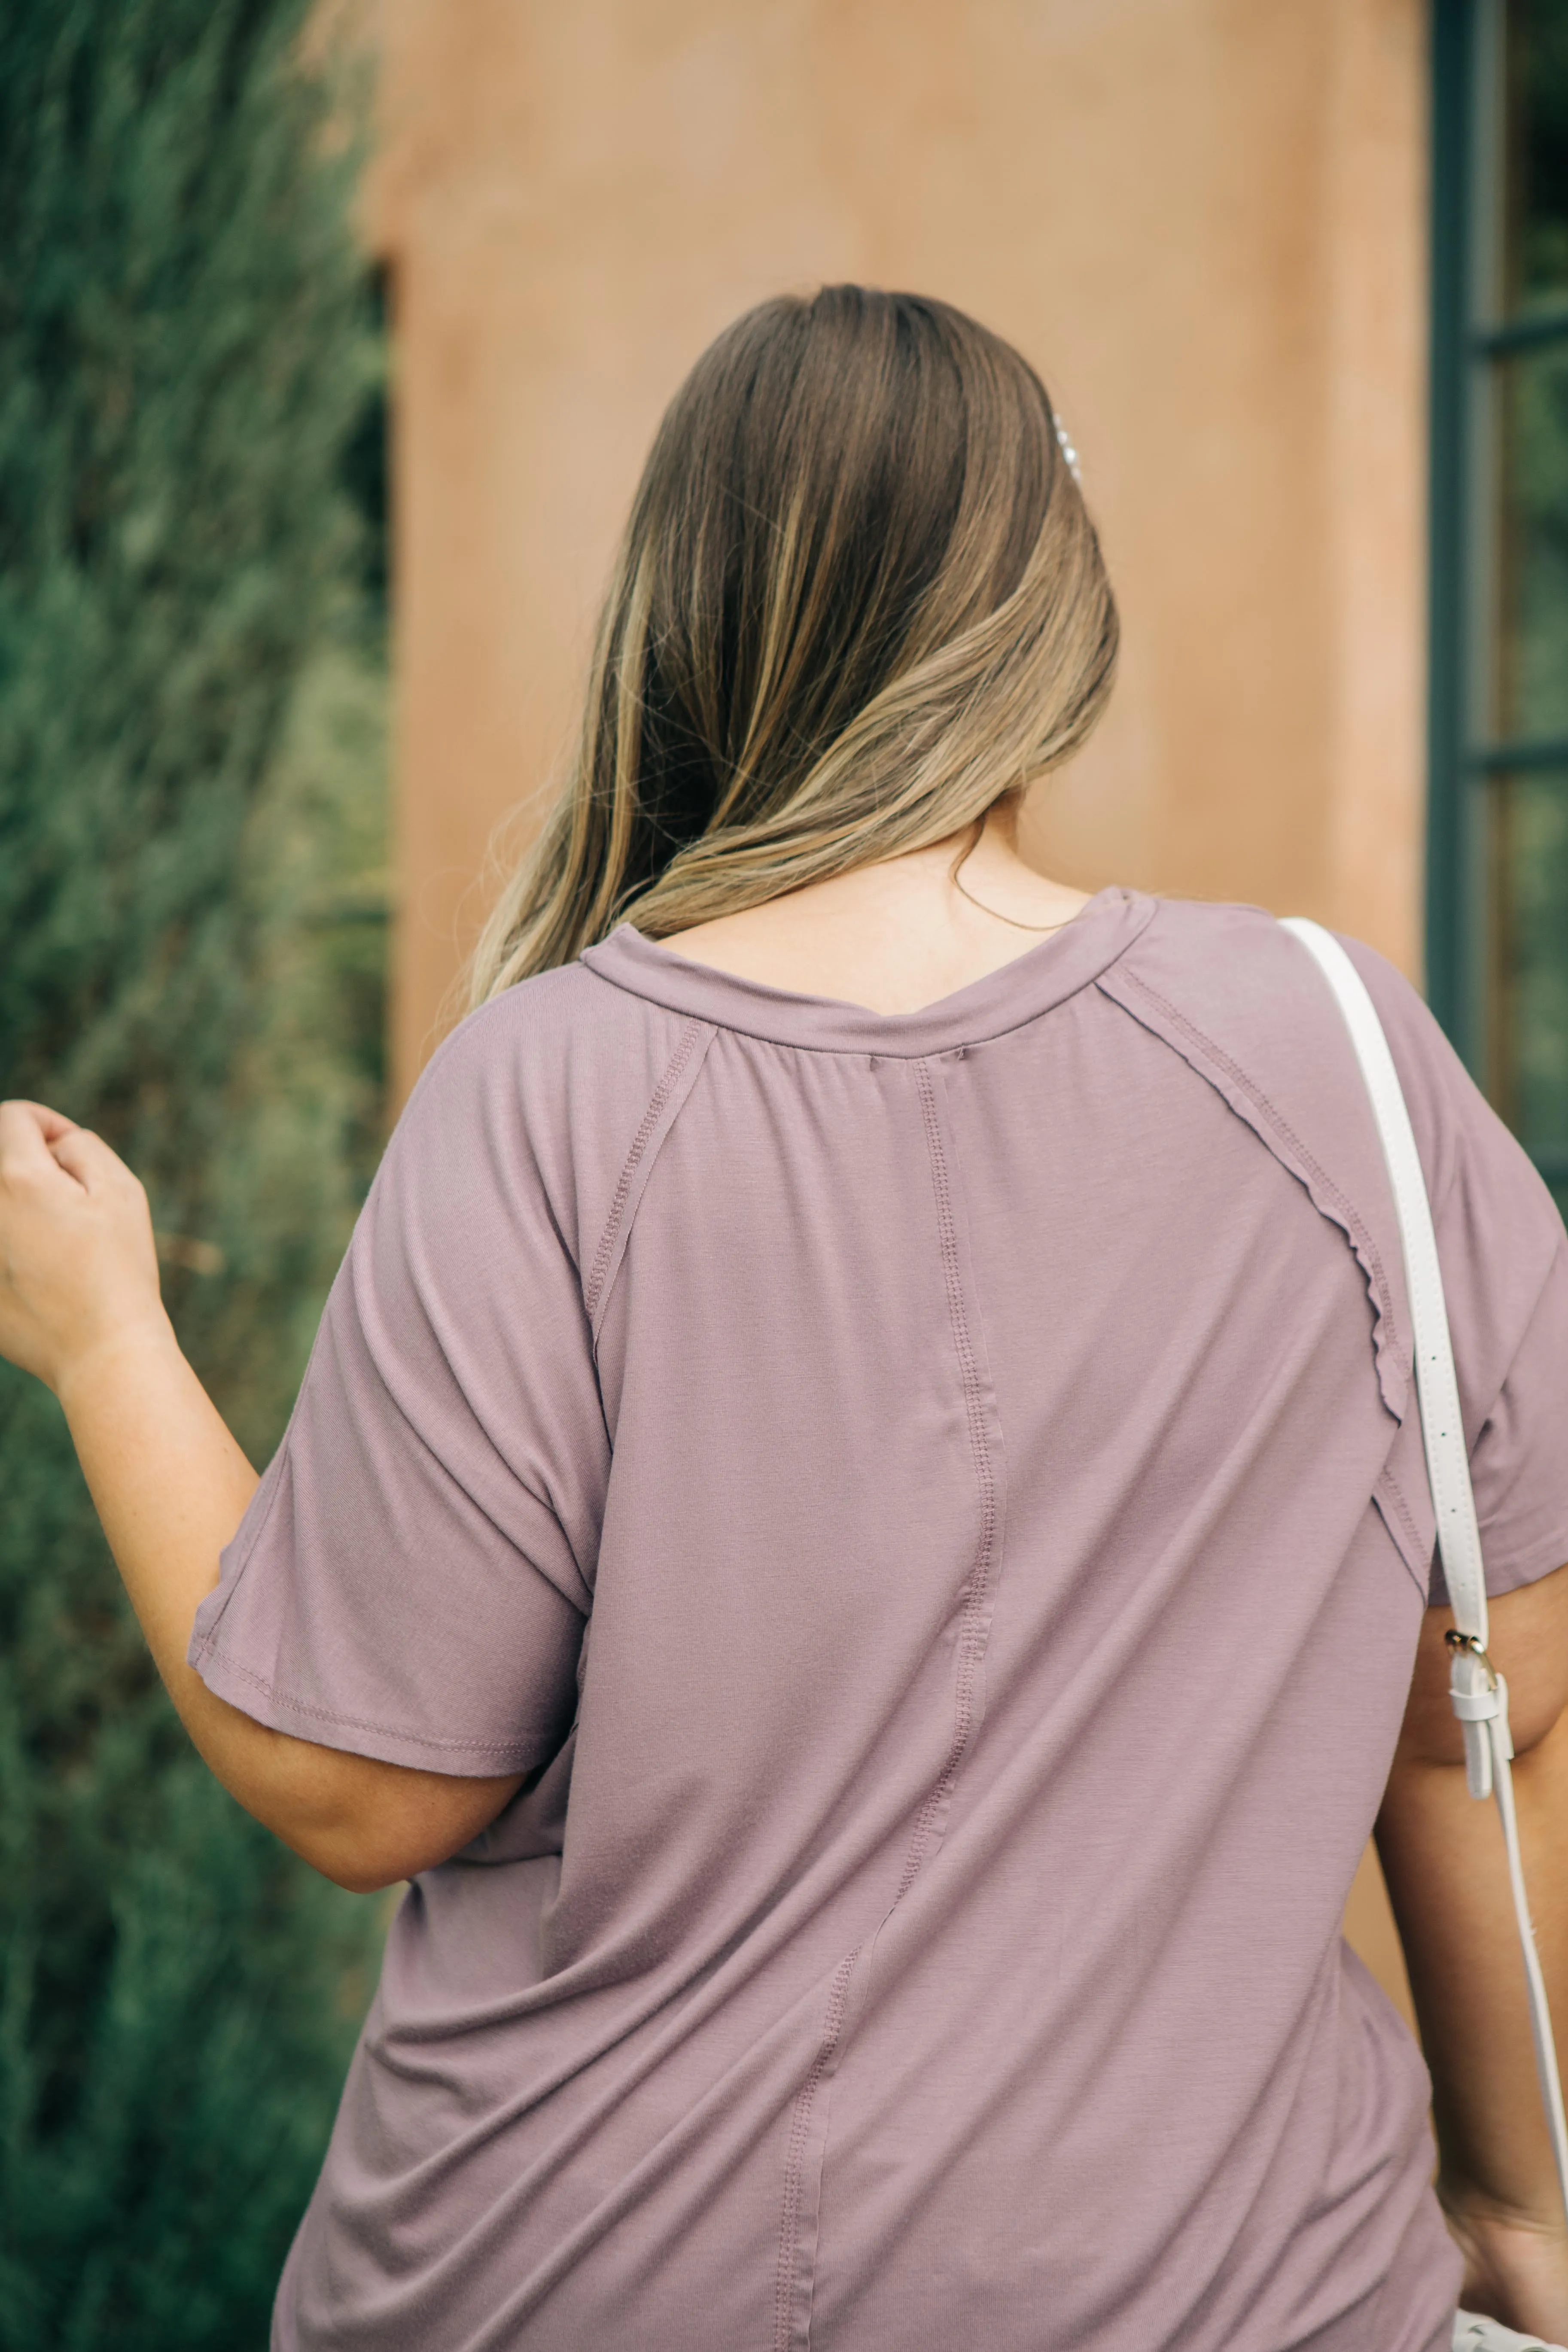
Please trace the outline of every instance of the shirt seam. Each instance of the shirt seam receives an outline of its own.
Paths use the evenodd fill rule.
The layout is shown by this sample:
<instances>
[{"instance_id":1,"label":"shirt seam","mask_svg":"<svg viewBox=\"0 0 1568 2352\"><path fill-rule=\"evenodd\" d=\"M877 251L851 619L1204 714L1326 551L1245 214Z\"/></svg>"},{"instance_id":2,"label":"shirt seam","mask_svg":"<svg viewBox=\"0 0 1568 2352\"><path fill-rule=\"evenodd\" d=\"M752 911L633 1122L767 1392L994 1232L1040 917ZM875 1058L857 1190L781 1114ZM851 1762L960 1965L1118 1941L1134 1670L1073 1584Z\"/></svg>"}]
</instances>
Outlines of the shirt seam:
<instances>
[{"instance_id":1,"label":"shirt seam","mask_svg":"<svg viewBox=\"0 0 1568 2352\"><path fill-rule=\"evenodd\" d=\"M1402 1486L1387 1465L1379 1473L1379 1481L1389 1496L1415 1552L1418 1557L1424 1549L1420 1532L1410 1505Z\"/></svg>"},{"instance_id":2,"label":"shirt seam","mask_svg":"<svg viewBox=\"0 0 1568 2352\"><path fill-rule=\"evenodd\" d=\"M1424 1577L1415 1563L1429 1552L1423 1541L1405 1490L1386 1464L1379 1473L1373 1492L1373 1506L1381 1510L1386 1502L1385 1519L1390 1511L1408 1538L1409 1551L1400 1543L1397 1531L1392 1525L1387 1528L1401 1562L1415 1587L1430 1602L1430 1566Z\"/></svg>"},{"instance_id":3,"label":"shirt seam","mask_svg":"<svg viewBox=\"0 0 1568 2352\"><path fill-rule=\"evenodd\" d=\"M1402 1359L1403 1342L1381 1252L1358 1211L1260 1087L1220 1045L1146 981L1129 967L1122 971L1122 982L1157 1008L1189 1041L1208 1055L1246 1097L1342 1214L1347 1229L1364 1255L1374 1286L1378 1307L1386 1323L1396 1362Z\"/></svg>"},{"instance_id":4,"label":"shirt seam","mask_svg":"<svg viewBox=\"0 0 1568 2352\"><path fill-rule=\"evenodd\" d=\"M635 1225L644 1192L633 1192L646 1159L651 1172L650 1145L655 1158L689 1097L689 1087L666 1123L665 1116L696 1055L703 1054L714 1033L714 1025L695 1015L683 1016L683 1031L648 1100L625 1160L584 1288L584 1306L595 1343L600 1316L624 1261L624 1246L618 1261L616 1252Z\"/></svg>"},{"instance_id":5,"label":"shirt seam","mask_svg":"<svg viewBox=\"0 0 1568 2352\"><path fill-rule=\"evenodd\" d=\"M973 1737L974 1685L979 1662L978 1622L992 1579L1000 1517L995 1475L981 1399L982 1378L970 1331L954 1221L952 1190L929 1064L918 1064L916 1075L938 1202L938 1227L952 1336L958 1360L971 1454L981 1501L981 1531L964 1595L953 1739L941 1779L927 1800L898 1894L907 1893L924 1860L931 1830L942 1803L950 1797Z\"/></svg>"},{"instance_id":6,"label":"shirt seam","mask_svg":"<svg viewBox=\"0 0 1568 2352\"><path fill-rule=\"evenodd\" d=\"M985 1607L994 1584L1004 1515L984 1402L985 1381L971 1332L950 1175L931 1069L932 1055L913 1057L913 1071L936 1203L937 1234L951 1339L957 1360L969 1450L980 1501L980 1530L962 1598L952 1706L952 1732L939 1775L920 1805L899 1884L869 1946L909 1893L927 1861L937 1824L952 1798L976 1730L975 1687L986 1647ZM809 2346L816 2256L803 2279L799 2239L805 2164L811 2142L813 2108L839 2052L850 1989L868 1941L864 1939L839 1960L835 1970L816 2053L794 2103L786 2154L775 2284L773 2352ZM805 2336L796 2331L795 2304L804 2294ZM825 2123L817 2170L826 2157Z\"/></svg>"}]
</instances>

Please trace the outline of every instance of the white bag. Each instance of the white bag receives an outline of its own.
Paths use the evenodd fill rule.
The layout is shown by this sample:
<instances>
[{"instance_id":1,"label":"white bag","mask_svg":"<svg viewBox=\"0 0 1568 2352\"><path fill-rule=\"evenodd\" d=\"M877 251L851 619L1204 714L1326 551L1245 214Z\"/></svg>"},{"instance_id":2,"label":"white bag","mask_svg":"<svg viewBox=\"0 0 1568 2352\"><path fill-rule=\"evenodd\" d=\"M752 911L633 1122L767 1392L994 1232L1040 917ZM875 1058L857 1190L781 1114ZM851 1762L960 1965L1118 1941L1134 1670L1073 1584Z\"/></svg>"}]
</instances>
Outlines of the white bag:
<instances>
[{"instance_id":1,"label":"white bag","mask_svg":"<svg viewBox=\"0 0 1568 2352\"><path fill-rule=\"evenodd\" d=\"M1564 2207L1568 2212L1568 2132L1547 1999L1528 1910L1512 1792L1506 1683L1489 1658L1487 1594L1438 1256L1424 1176L1395 1066L1372 999L1348 954L1331 934L1304 918L1284 923L1318 961L1344 1017L1368 1092L1389 1172L1403 1245L1424 1445L1436 1519L1437 1541L1456 1624L1447 1636L1451 1653L1450 1700L1463 1727L1468 1789L1475 1798L1495 1797L1503 1832L1515 1916L1523 1958L1535 2059ZM1452 2352L1563 2352L1462 2310L1455 2320Z\"/></svg>"},{"instance_id":2,"label":"white bag","mask_svg":"<svg viewBox=\"0 0 1568 2352\"><path fill-rule=\"evenodd\" d=\"M1474 2315L1460 2310L1456 2317L1452 2340L1452 2352L1563 2352L1563 2347L1547 2347L1537 2337L1521 2336L1491 2319Z\"/></svg>"}]
</instances>

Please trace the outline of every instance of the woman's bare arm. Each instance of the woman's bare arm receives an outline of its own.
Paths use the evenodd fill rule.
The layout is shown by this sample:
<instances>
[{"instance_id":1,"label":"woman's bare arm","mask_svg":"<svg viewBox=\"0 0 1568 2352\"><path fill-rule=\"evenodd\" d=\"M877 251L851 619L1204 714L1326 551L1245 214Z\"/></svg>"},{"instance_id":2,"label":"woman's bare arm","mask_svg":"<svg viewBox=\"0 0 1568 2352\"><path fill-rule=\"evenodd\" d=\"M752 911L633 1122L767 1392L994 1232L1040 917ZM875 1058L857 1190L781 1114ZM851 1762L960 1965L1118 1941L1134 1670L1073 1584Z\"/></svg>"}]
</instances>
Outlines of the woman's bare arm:
<instances>
[{"instance_id":1,"label":"woman's bare arm","mask_svg":"<svg viewBox=\"0 0 1568 2352\"><path fill-rule=\"evenodd\" d=\"M1433 2086L1439 2153L1438 2189L1451 2229L1467 2258L1465 2304L1550 2341L1568 2341L1568 2234L1537 2087L1522 1976L1497 1810L1468 1794L1461 1733L1448 1705L1447 1610L1426 1612L1406 1715L1377 1829L1377 1843L1405 1952ZM1568 1566L1490 1604L1490 1654L1509 1685L1521 1845L1539 1948L1556 2028L1568 2049Z\"/></svg>"},{"instance_id":2,"label":"woman's bare arm","mask_svg":"<svg viewBox=\"0 0 1568 2352\"><path fill-rule=\"evenodd\" d=\"M219 1552L237 1530L258 1478L181 1352L161 1302L151 1223L141 1184L100 1139L35 1104L0 1105L0 1353L45 1380L59 1399L106 1534L161 1675L199 1752L236 1799L327 1876L361 1892L385 1885L450 1855L492 1819L519 1786L519 1776L474 1779L416 1770L321 1746L264 1727L209 1691L184 1657L197 1605L217 1581Z\"/></svg>"}]
</instances>

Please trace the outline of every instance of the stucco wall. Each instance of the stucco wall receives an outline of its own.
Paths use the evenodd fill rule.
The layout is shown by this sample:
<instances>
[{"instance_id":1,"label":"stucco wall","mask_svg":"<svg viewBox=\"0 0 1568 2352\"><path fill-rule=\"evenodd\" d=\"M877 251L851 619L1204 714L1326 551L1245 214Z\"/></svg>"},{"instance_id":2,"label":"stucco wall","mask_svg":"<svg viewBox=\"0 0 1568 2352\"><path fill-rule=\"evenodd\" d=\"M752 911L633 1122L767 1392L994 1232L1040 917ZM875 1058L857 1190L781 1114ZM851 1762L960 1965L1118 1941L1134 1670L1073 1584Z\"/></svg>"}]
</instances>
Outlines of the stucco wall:
<instances>
[{"instance_id":1,"label":"stucco wall","mask_svg":"<svg viewBox=\"0 0 1568 2352\"><path fill-rule=\"evenodd\" d=\"M941 293L1009 335L1040 365L1077 441L1124 609L1125 665L1110 716L1096 743L1039 797L1031 835L1040 862L1089 885L1110 879L1320 914L1416 968L1421 793L1425 43L1422 0L367 0L384 65L381 151L367 200L372 236L394 265L398 354L395 471L398 843L395 1061L405 1087L440 1029L443 1002L483 905L482 856L498 818L543 785L569 732L594 605L647 441L667 396L707 339L742 306L776 289L850 277ZM1397 1971L1374 1890L1362 1889L1357 1937Z\"/></svg>"},{"instance_id":2,"label":"stucco wall","mask_svg":"<svg viewBox=\"0 0 1568 2352\"><path fill-rule=\"evenodd\" d=\"M382 154L370 197L373 236L394 263L399 354L396 478L400 819L396 1057L405 1083L419 1064L482 898L474 879L495 820L543 782L569 730L590 616L641 456L664 400L710 333L762 293L841 276L936 290L1010 335L1040 364L1076 436L1125 610L1125 670L1102 737L1041 799L1037 851L1067 872L1326 913L1415 966L1419 845L1422 443L1424 38L1420 0L375 0L384 67Z\"/></svg>"}]
</instances>

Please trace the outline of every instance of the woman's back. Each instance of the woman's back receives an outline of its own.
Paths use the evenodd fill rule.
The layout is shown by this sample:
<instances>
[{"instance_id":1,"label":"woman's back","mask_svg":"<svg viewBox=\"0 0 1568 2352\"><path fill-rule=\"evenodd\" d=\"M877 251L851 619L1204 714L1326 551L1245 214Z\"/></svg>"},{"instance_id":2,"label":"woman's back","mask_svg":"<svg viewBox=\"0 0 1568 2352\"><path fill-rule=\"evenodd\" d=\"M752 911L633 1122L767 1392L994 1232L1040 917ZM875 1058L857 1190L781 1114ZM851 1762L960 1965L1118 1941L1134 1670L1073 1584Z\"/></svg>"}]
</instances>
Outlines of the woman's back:
<instances>
[{"instance_id":1,"label":"woman's back","mask_svg":"<svg viewBox=\"0 0 1568 2352\"><path fill-rule=\"evenodd\" d=\"M381 1995L284 2297L300 2345L576 2347L948 2347L1426 2352L1446 2339L1458 2270L1430 2192L1425 2073L1406 2034L1337 1938L1343 1896L1376 1811L1410 1675L1430 1543L1391 1202L1337 1015L1307 957L1266 916L1104 893L1064 930L952 997L901 1016L773 990L677 956L628 929L474 1016L422 1081L355 1241L272 1490L197 1631L215 1688L291 1662L275 1720L346 1718L394 1761L447 1750L544 1775L468 1853L418 1880L395 1926ZM1467 1403L1485 1422L1562 1259L1550 1205L1403 982L1365 955L1436 1179ZM1541 1384L1523 1365L1522 1405L1477 1470L1494 1582L1538 1574ZM1516 1239L1483 1287L1468 1237L1501 1218ZM438 1559L439 1612L409 1562Z\"/></svg>"},{"instance_id":2,"label":"woman's back","mask_svg":"<svg viewBox=\"0 0 1568 2352\"><path fill-rule=\"evenodd\" d=\"M1568 2334L1568 2246L1543 2135L1518 2127L1530 2058L1521 1998L1448 1721L1398 1238L1380 1151L1338 1013L1309 956L1266 914L1047 884L1012 853L1023 793L1086 740L1110 689L1117 615L1069 447L1040 380L998 337L928 298L841 286L748 312L702 356L661 424L615 569L571 772L479 945L473 1014L435 1057L393 1139L331 1299L290 1431L259 1489L163 1316L146 1198L108 1149L40 1105L0 1105L0 1349L55 1386L159 1667L200 1749L238 1799L342 1885L409 1880L324 2170L279 2292L285 2352L1440 2352L1460 2274L1499 2315ZM1568 1246L1552 1202L1405 983L1358 950L1400 1066L1434 1202L1492 1593L1546 1579L1493 1611L1493 1651L1510 1676L1526 1834L1560 1854L1568 1803ZM1383 1838L1435 2060L1450 2239L1431 2189L1426 2074L1413 2043L1339 1941L1341 1906L1381 1799ZM1553 1990L1568 1983L1568 1923L1549 1915Z\"/></svg>"}]
</instances>

